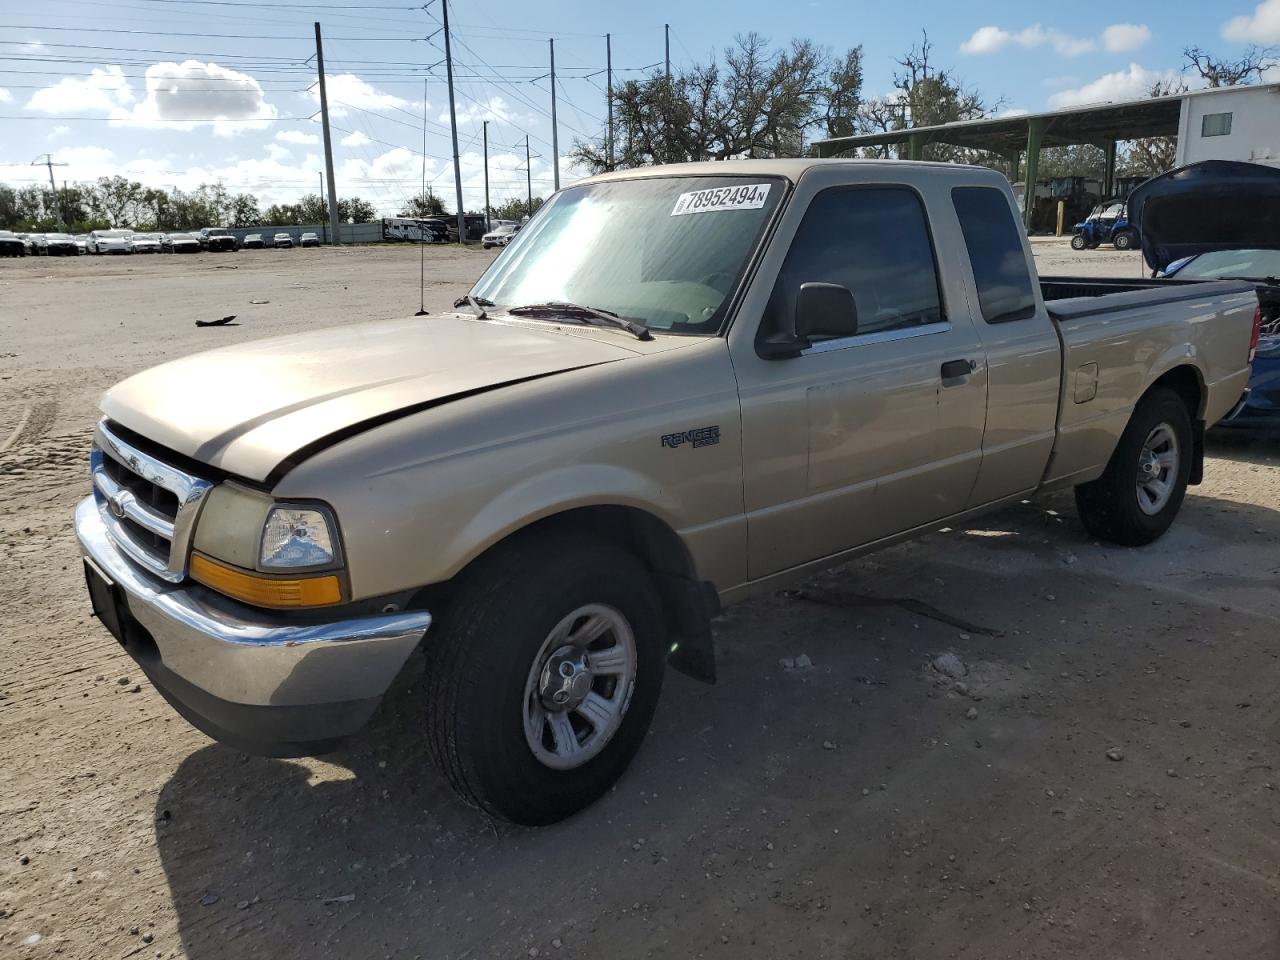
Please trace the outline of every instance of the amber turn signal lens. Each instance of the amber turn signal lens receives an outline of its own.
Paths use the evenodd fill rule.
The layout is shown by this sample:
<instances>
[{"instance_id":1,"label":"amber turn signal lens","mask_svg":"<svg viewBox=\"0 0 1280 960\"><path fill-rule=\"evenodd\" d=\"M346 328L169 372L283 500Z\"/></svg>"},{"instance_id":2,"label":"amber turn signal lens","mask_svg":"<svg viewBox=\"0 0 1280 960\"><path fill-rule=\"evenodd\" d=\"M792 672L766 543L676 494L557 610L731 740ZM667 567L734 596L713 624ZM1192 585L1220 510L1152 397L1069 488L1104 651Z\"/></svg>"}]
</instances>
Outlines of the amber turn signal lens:
<instances>
[{"instance_id":1,"label":"amber turn signal lens","mask_svg":"<svg viewBox=\"0 0 1280 960\"><path fill-rule=\"evenodd\" d=\"M189 572L194 580L220 593L255 606L273 608L301 608L333 605L341 602L341 585L338 577L332 574L284 579L267 577L228 567L199 555L192 555Z\"/></svg>"}]
</instances>

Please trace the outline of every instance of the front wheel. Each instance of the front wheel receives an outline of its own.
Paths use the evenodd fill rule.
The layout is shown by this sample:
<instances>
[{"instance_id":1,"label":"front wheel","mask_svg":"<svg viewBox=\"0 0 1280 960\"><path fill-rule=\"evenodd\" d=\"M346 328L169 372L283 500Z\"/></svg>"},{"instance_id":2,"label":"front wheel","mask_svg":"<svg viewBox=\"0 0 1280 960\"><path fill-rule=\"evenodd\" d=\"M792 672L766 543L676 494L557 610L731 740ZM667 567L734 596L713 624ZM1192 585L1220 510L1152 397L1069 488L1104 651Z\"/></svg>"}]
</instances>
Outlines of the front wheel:
<instances>
[{"instance_id":1,"label":"front wheel","mask_svg":"<svg viewBox=\"0 0 1280 960\"><path fill-rule=\"evenodd\" d=\"M1125 230L1115 235L1113 243L1116 250L1128 250L1132 248L1134 240L1133 235Z\"/></svg>"},{"instance_id":2,"label":"front wheel","mask_svg":"<svg viewBox=\"0 0 1280 960\"><path fill-rule=\"evenodd\" d=\"M429 643L426 692L429 698L428 745L435 760L462 798L495 815L526 825L552 824L579 811L608 791L626 769L648 729L661 690L665 633L659 598L646 569L632 554L611 544L582 535L555 533L522 537L478 561L440 617L438 635Z\"/></svg>"},{"instance_id":3,"label":"front wheel","mask_svg":"<svg viewBox=\"0 0 1280 960\"><path fill-rule=\"evenodd\" d=\"M1081 251L1085 249L1087 245L1087 241L1083 234L1076 234L1071 238L1070 245L1073 250Z\"/></svg>"},{"instance_id":4,"label":"front wheel","mask_svg":"<svg viewBox=\"0 0 1280 960\"><path fill-rule=\"evenodd\" d=\"M1162 536L1172 523L1182 504L1192 467L1193 441L1191 418L1184 400L1176 392L1163 387L1150 390L1140 401L1122 435L1103 475L1097 480L1075 487L1078 512L1085 527L1094 537L1127 546L1145 545Z\"/></svg>"}]
</instances>

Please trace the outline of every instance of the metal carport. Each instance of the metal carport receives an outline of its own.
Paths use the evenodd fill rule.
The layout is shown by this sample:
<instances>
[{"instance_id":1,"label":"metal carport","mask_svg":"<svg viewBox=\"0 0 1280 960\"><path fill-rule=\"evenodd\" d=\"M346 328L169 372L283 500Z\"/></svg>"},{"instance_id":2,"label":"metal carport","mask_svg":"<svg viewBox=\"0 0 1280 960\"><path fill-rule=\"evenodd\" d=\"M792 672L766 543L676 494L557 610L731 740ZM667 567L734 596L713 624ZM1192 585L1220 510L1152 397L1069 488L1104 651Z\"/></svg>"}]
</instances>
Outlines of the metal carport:
<instances>
[{"instance_id":1,"label":"metal carport","mask_svg":"<svg viewBox=\"0 0 1280 960\"><path fill-rule=\"evenodd\" d=\"M1032 185L1036 181L1040 148L1088 144L1099 146L1105 153L1104 195L1111 196L1114 188L1117 141L1178 135L1183 94L1136 101L1079 106L1050 112L968 121L822 140L812 144L817 157L832 157L860 147L906 144L908 159L922 159L925 146L933 142L989 151L1005 157L1010 162L1011 179L1016 181L1023 151L1026 155L1025 181ZM1024 216L1029 227L1033 204L1027 202Z\"/></svg>"}]
</instances>

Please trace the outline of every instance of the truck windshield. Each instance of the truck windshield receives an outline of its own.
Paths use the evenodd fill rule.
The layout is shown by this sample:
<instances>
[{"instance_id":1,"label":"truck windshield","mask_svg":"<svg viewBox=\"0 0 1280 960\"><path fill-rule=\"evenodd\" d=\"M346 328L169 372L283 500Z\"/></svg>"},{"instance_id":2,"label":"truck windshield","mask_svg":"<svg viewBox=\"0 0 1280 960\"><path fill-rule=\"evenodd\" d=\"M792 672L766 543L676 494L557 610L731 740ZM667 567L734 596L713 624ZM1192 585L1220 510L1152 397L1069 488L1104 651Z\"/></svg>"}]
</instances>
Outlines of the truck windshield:
<instances>
[{"instance_id":1,"label":"truck windshield","mask_svg":"<svg viewBox=\"0 0 1280 960\"><path fill-rule=\"evenodd\" d=\"M475 286L471 294L501 309L534 304L567 302L612 312L657 331L712 335L720 330L728 300L785 189L782 179L765 177L709 176L641 178L581 185L563 190L523 228Z\"/></svg>"}]
</instances>

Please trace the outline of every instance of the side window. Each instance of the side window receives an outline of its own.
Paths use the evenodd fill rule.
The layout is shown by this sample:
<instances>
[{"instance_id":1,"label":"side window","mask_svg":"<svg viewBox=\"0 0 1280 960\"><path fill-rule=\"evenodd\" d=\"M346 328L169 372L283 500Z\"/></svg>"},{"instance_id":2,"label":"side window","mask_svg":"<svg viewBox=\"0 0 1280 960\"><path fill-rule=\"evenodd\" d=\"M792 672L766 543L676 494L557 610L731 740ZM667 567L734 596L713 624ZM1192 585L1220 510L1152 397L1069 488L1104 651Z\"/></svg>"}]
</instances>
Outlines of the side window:
<instances>
[{"instance_id":1,"label":"side window","mask_svg":"<svg viewBox=\"0 0 1280 960\"><path fill-rule=\"evenodd\" d=\"M1202 137L1229 136L1231 132L1233 115L1230 111L1222 113L1206 114L1202 116Z\"/></svg>"},{"instance_id":2,"label":"side window","mask_svg":"<svg viewBox=\"0 0 1280 960\"><path fill-rule=\"evenodd\" d=\"M1035 316L1036 305L1031 278L1021 238L1021 229L1016 222L1003 192L994 188L980 187L957 187L952 190L953 203L960 222L975 280L983 319L990 324L1020 320Z\"/></svg>"},{"instance_id":3,"label":"side window","mask_svg":"<svg viewBox=\"0 0 1280 960\"><path fill-rule=\"evenodd\" d=\"M908 328L944 320L932 243L922 203L914 191L901 187L830 188L813 197L786 258L769 303L763 332L774 330L793 314L801 283L822 282L844 285L852 292L857 310L858 334Z\"/></svg>"}]
</instances>

